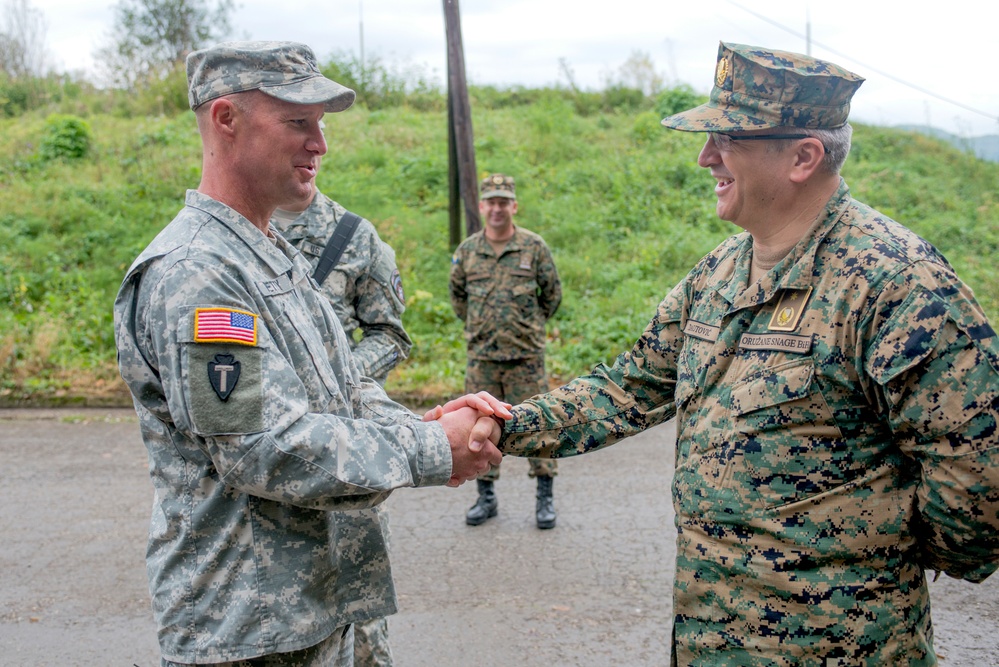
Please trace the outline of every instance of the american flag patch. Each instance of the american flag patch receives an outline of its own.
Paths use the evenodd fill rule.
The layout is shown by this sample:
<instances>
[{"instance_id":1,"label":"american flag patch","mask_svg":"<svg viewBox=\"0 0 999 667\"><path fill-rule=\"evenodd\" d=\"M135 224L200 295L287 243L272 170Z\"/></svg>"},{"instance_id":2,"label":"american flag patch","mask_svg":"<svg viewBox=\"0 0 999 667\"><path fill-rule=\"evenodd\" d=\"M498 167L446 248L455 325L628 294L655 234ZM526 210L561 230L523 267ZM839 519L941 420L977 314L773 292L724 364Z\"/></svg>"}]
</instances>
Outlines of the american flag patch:
<instances>
[{"instance_id":1,"label":"american flag patch","mask_svg":"<svg viewBox=\"0 0 999 667\"><path fill-rule=\"evenodd\" d=\"M255 345L257 340L257 314L225 308L199 308L195 311L194 334L195 342L232 343L247 345Z\"/></svg>"}]
</instances>

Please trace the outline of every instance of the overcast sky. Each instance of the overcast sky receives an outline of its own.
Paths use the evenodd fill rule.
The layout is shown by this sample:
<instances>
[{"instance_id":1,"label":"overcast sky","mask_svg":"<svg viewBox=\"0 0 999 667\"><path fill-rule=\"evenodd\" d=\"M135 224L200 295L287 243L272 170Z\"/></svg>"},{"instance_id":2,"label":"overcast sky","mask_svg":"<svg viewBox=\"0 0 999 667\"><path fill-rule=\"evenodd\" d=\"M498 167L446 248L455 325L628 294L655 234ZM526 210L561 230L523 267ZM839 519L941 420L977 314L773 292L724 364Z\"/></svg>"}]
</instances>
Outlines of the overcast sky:
<instances>
[{"instance_id":1,"label":"overcast sky","mask_svg":"<svg viewBox=\"0 0 999 667\"><path fill-rule=\"evenodd\" d=\"M467 77L474 84L538 86L566 82L559 61L567 62L579 87L598 90L636 50L648 55L668 84L686 83L705 95L710 90L719 40L805 53L809 25L811 55L834 62L868 79L854 98L851 119L876 125L927 124L965 137L999 133L999 81L996 76L999 39L999 3L989 0L952 0L940 3L911 3L894 0L862 0L779 2L768 0L462 0L460 4ZM365 54L402 67L415 66L442 83L447 69L442 0L236 0L233 38L294 40L310 44L322 61L338 50L359 52L362 29ZM93 51L105 40L112 23L114 2L103 0L29 0L48 20L48 47L59 71L91 68Z\"/></svg>"}]
</instances>

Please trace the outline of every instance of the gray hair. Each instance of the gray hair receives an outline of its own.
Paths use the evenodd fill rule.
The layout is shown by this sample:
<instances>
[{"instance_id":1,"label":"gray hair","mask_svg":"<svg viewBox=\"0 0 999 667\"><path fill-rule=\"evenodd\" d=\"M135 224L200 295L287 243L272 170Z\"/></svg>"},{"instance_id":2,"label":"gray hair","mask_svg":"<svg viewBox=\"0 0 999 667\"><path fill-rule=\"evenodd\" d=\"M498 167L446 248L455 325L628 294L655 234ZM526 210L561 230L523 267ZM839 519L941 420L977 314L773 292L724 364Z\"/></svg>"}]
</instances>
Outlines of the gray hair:
<instances>
[{"instance_id":1,"label":"gray hair","mask_svg":"<svg viewBox=\"0 0 999 667\"><path fill-rule=\"evenodd\" d=\"M823 166L828 173L836 175L842 169L851 148L852 126L848 122L840 127L832 129L817 129L790 127L786 126L773 129L773 134L803 134L817 139L824 145L826 153L823 162ZM788 144L784 142L776 142L767 147L774 152L782 152L787 149Z\"/></svg>"}]
</instances>

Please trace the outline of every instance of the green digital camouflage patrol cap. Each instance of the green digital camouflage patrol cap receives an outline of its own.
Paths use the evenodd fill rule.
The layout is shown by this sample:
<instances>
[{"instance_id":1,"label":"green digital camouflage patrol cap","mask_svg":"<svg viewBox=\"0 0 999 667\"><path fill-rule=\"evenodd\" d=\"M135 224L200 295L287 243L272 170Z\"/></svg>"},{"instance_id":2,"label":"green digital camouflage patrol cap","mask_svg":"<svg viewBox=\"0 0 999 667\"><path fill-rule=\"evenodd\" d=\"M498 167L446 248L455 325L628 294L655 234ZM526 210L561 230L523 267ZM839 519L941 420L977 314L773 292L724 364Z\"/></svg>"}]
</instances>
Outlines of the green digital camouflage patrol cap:
<instances>
[{"instance_id":1,"label":"green digital camouflage patrol cap","mask_svg":"<svg viewBox=\"0 0 999 667\"><path fill-rule=\"evenodd\" d=\"M186 60L189 89L189 102L192 109L222 96L250 90L258 90L277 99L298 104L325 104L326 112L340 112L351 106L355 98L354 91L326 78L320 71L313 51L307 45L291 42L267 41L236 41L221 43L209 48L192 52Z\"/></svg>"},{"instance_id":2,"label":"green digital camouflage patrol cap","mask_svg":"<svg viewBox=\"0 0 999 667\"><path fill-rule=\"evenodd\" d=\"M513 177L498 173L491 174L482 180L480 186L480 199L499 198L507 198L516 200L515 187L515 182Z\"/></svg>"},{"instance_id":3,"label":"green digital camouflage patrol cap","mask_svg":"<svg viewBox=\"0 0 999 667\"><path fill-rule=\"evenodd\" d=\"M863 78L832 63L799 54L731 43L720 42L714 84L708 102L700 106L665 118L661 124L676 130L698 132L737 132L782 127L829 129L841 127L847 122L851 98L863 82Z\"/></svg>"}]
</instances>

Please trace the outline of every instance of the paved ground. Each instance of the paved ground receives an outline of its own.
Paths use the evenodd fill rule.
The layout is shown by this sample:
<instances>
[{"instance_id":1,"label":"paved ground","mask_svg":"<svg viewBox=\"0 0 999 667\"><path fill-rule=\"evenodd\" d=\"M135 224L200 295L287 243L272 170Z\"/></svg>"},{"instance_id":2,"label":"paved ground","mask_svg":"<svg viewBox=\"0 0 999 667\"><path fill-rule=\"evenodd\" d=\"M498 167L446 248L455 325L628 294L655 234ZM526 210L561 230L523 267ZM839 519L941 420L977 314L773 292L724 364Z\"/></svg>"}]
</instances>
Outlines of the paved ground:
<instances>
[{"instance_id":1,"label":"paved ground","mask_svg":"<svg viewBox=\"0 0 999 667\"><path fill-rule=\"evenodd\" d=\"M555 484L558 528L540 532L533 525L533 490L524 460L507 459L499 484L500 516L481 527L465 527L462 516L474 497L474 487L400 490L389 501L400 612L389 621L397 667L562 667L667 665L673 532L668 490L673 454L672 425L665 425L605 451L564 462ZM130 410L0 411L0 665L40 667L96 666L155 667L159 662L143 564L144 542L152 494L134 414ZM999 667L999 575L978 586L943 578L931 587L938 651L942 667Z\"/></svg>"}]
</instances>

